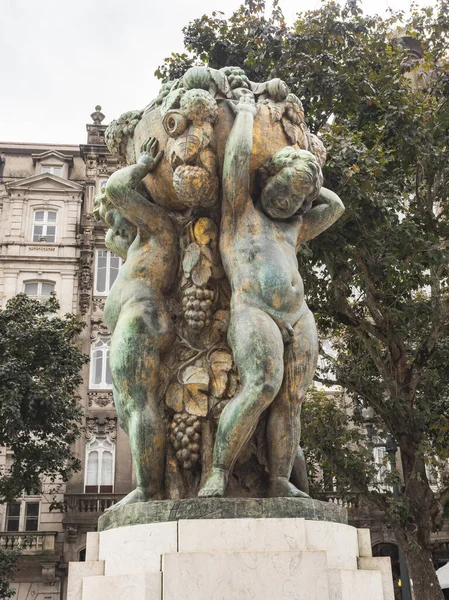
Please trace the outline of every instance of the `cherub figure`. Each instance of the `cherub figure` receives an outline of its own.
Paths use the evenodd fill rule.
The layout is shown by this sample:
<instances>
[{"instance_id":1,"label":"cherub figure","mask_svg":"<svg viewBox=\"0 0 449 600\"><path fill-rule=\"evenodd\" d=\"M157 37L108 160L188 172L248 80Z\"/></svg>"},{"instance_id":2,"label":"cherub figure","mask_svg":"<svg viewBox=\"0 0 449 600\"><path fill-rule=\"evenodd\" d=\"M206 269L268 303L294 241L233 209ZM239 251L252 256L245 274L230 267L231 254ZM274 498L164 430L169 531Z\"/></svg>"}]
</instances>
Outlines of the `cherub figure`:
<instances>
[{"instance_id":1,"label":"cherub figure","mask_svg":"<svg viewBox=\"0 0 449 600\"><path fill-rule=\"evenodd\" d=\"M174 325L165 305L165 295L172 283L177 269L177 251L175 231L170 218L162 209L147 200L136 189L144 177L156 168L162 156L162 152L157 154L157 141L151 138L143 147L137 164L123 168L111 176L104 190L95 200L95 210L109 228L106 235L106 246L125 260L105 304L104 319L112 333L110 359L114 398L120 424L129 437L138 487L114 506L162 498L166 428L159 411L160 360L162 355L171 347L175 336Z\"/></svg>"},{"instance_id":2,"label":"cherub figure","mask_svg":"<svg viewBox=\"0 0 449 600\"><path fill-rule=\"evenodd\" d=\"M263 412L269 408L267 431L270 485L269 495L273 497L293 496L308 497L289 481L300 438L300 412L305 393L314 375L318 353L317 333L313 316L304 300L303 282L298 270L296 254L300 244L317 236L339 218L345 209L341 201L333 192L322 187L321 170L314 156L310 152L284 148L272 158L268 180L257 203L253 202L250 192L250 160L253 143L253 126L257 108L251 95L243 95L233 107L236 117L225 150L223 173L223 195L220 248L223 265L232 287L230 324L228 338L241 379L241 390L226 406L220 418L214 449L213 469L199 496L224 496L229 476L240 451L252 435Z\"/></svg>"}]
</instances>

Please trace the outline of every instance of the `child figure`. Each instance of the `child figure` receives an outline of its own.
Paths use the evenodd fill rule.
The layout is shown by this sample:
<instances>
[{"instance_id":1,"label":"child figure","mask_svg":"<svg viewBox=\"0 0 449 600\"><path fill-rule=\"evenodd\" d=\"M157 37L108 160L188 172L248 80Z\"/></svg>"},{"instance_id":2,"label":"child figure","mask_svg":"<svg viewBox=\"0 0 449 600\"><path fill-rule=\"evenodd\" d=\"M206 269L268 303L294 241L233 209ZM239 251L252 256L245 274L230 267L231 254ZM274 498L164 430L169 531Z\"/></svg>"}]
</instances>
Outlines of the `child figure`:
<instances>
[{"instance_id":1,"label":"child figure","mask_svg":"<svg viewBox=\"0 0 449 600\"><path fill-rule=\"evenodd\" d=\"M114 396L119 422L129 437L138 487L114 506L162 498L166 429L159 410L159 376L161 356L171 347L175 336L174 325L166 308L164 296L172 284L177 268L177 247L174 227L168 215L137 192L136 188L147 174L155 169L162 156L162 152L157 154L157 141L152 138L143 147L137 164L119 170L111 176L104 191L95 198L96 211L109 228L106 235L106 246L125 260L105 304L104 319L112 333L110 359Z\"/></svg>"},{"instance_id":2,"label":"child figure","mask_svg":"<svg viewBox=\"0 0 449 600\"><path fill-rule=\"evenodd\" d=\"M252 95L243 95L236 104L231 105L237 115L226 146L223 171L223 198L220 243L222 262L232 288L230 323L228 338L241 379L241 390L226 406L220 418L214 450L213 469L198 495L220 497L224 495L230 473L241 450L254 432L262 413L269 408L267 436L270 484L269 493L271 497L309 497L288 481L299 443L301 406L316 369L318 350L317 334L313 316L305 302L302 278L299 273L296 255L299 244L313 238L326 229L340 217L344 210L343 202L332 192L322 187L321 169L312 153L286 147L272 158L271 175L262 192L259 205L255 205L250 194L250 160L253 142L253 126L257 108Z\"/></svg>"}]
</instances>

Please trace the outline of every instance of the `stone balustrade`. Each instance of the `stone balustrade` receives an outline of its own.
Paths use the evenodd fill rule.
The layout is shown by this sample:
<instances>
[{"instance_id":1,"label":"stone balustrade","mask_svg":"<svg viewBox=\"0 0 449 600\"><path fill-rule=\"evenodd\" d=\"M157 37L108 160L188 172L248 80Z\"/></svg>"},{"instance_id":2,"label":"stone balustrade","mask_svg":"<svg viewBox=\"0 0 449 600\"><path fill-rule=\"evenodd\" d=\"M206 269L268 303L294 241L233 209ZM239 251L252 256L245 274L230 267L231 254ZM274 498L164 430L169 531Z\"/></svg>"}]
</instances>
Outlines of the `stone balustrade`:
<instances>
[{"instance_id":1,"label":"stone balustrade","mask_svg":"<svg viewBox=\"0 0 449 600\"><path fill-rule=\"evenodd\" d=\"M322 492L317 495L317 499L334 504L341 506L348 509L357 509L359 504L359 498L358 494L354 493L349 494L344 497L338 492L332 492Z\"/></svg>"},{"instance_id":2,"label":"stone balustrade","mask_svg":"<svg viewBox=\"0 0 449 600\"><path fill-rule=\"evenodd\" d=\"M93 494L65 494L65 499L67 510L67 512L84 513L102 513L117 502L124 497L125 494L103 494L95 493Z\"/></svg>"},{"instance_id":3,"label":"stone balustrade","mask_svg":"<svg viewBox=\"0 0 449 600\"><path fill-rule=\"evenodd\" d=\"M26 555L54 553L55 549L55 543L57 532L52 531L50 532L0 532L0 548L8 550L19 549L21 550L22 554Z\"/></svg>"}]
</instances>

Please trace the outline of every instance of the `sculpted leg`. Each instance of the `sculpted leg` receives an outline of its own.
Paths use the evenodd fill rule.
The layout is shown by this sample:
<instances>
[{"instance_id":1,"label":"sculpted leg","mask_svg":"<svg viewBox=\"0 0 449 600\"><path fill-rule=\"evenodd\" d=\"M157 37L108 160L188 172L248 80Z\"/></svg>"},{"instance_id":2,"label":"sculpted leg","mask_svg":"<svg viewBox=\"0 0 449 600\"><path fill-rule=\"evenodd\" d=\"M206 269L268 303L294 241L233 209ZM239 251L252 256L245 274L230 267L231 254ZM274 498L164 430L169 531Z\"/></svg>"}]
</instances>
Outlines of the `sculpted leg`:
<instances>
[{"instance_id":1,"label":"sculpted leg","mask_svg":"<svg viewBox=\"0 0 449 600\"><path fill-rule=\"evenodd\" d=\"M305 310L303 315L294 327L294 336L291 342L286 345L284 357L285 371L282 387L271 407L267 427L267 433L270 479L270 487L269 496L274 497L292 496L301 497L309 497L289 482L293 464L299 445L301 428L300 421L301 408L307 389L312 382L316 367L318 355L318 345L316 328L313 316L305 304Z\"/></svg>"},{"instance_id":2,"label":"sculpted leg","mask_svg":"<svg viewBox=\"0 0 449 600\"><path fill-rule=\"evenodd\" d=\"M136 476L137 488L114 506L151 499L162 499L166 428L158 408L158 397L160 353L171 337L171 331L161 335L160 329L149 326L155 319L143 309L130 307L129 314L119 319L112 339L110 361L114 382L115 396L120 424L129 435L131 450Z\"/></svg>"},{"instance_id":3,"label":"sculpted leg","mask_svg":"<svg viewBox=\"0 0 449 600\"><path fill-rule=\"evenodd\" d=\"M229 475L240 451L254 432L262 412L270 405L280 388L283 375L283 341L278 327L270 317L258 308L239 305L235 300L231 312L231 321L229 329L229 342L233 350L235 363L238 368L242 386L241 391L227 404L220 418L214 449L213 470L198 496L224 496Z\"/></svg>"}]
</instances>

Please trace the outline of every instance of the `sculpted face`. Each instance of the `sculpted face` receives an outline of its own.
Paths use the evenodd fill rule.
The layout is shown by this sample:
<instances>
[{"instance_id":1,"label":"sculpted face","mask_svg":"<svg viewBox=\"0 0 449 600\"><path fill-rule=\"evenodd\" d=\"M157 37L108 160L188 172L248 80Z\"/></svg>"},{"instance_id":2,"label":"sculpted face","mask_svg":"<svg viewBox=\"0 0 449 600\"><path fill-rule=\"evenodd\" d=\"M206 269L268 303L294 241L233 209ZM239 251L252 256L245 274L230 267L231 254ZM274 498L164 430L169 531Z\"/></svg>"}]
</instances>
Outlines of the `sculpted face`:
<instances>
[{"instance_id":1,"label":"sculpted face","mask_svg":"<svg viewBox=\"0 0 449 600\"><path fill-rule=\"evenodd\" d=\"M294 183L294 171L290 168L284 168L277 174L269 179L261 194L261 201L262 207L265 213L272 218L285 219L290 217L296 213L301 207L305 198L305 194L298 190Z\"/></svg>"},{"instance_id":2,"label":"sculpted face","mask_svg":"<svg viewBox=\"0 0 449 600\"><path fill-rule=\"evenodd\" d=\"M125 260L127 255L128 250L137 235L137 228L133 225L115 208L109 208L104 215L104 220L109 228L105 238L106 246L116 254Z\"/></svg>"},{"instance_id":3,"label":"sculpted face","mask_svg":"<svg viewBox=\"0 0 449 600\"><path fill-rule=\"evenodd\" d=\"M279 219L287 219L299 211L306 212L310 207L313 201L318 195L323 182L321 170L315 158L311 153L304 151L295 151L295 159L286 161L286 165L281 167L276 174L269 178L261 194L261 204L264 211L269 217Z\"/></svg>"}]
</instances>

